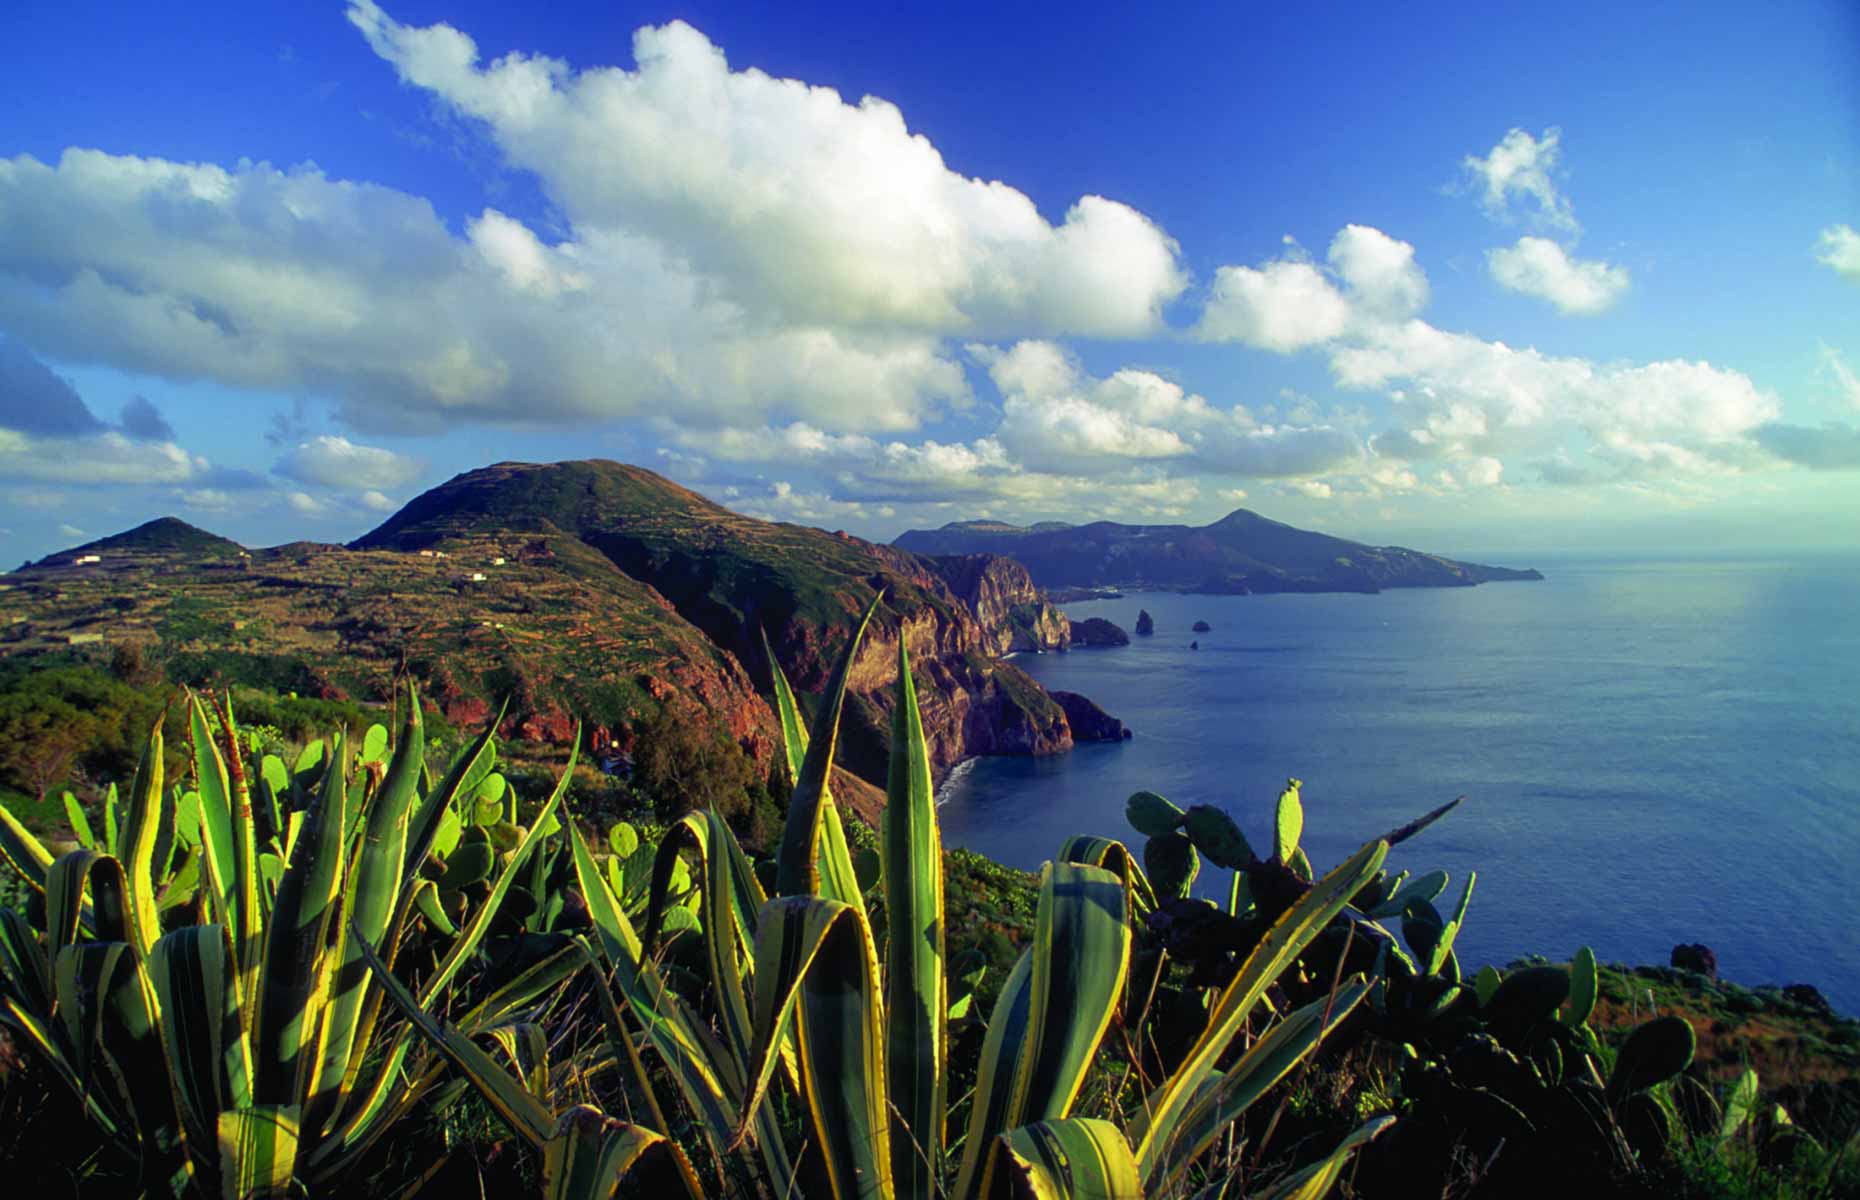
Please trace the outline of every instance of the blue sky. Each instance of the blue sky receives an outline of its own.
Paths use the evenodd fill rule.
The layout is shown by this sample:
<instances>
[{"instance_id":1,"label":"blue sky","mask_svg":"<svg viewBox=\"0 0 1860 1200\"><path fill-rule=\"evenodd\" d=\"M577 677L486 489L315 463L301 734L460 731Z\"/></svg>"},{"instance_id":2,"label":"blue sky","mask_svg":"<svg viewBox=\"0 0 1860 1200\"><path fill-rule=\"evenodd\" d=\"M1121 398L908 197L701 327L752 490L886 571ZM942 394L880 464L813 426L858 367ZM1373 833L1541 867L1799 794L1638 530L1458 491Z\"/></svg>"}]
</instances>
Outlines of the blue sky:
<instances>
[{"instance_id":1,"label":"blue sky","mask_svg":"<svg viewBox=\"0 0 1860 1200\"><path fill-rule=\"evenodd\" d=\"M168 512L251 543L355 537L423 488L490 460L610 456L654 467L743 511L881 537L966 516L1204 522L1238 506L1350 536L1462 553L1860 546L1860 19L1851 5L1565 5L1543 13L1374 5L1170 15L1111 5L886 13L869 6L796 8L771 22L761 6L554 4L541 13L473 3L138 6L26 2L0 19L0 555L16 562Z\"/></svg>"}]
</instances>

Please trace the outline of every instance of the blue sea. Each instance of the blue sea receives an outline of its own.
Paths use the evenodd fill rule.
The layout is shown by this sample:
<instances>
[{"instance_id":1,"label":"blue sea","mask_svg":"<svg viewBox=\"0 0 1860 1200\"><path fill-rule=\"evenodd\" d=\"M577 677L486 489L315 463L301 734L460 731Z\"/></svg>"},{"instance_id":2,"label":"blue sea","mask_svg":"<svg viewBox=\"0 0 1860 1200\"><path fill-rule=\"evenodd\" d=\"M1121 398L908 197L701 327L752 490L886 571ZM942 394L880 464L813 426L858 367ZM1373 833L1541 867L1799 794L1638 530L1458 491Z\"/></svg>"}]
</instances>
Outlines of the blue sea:
<instances>
[{"instance_id":1,"label":"blue sea","mask_svg":"<svg viewBox=\"0 0 1860 1200\"><path fill-rule=\"evenodd\" d=\"M1047 687L1085 693L1135 730L1134 740L1045 759L987 758L960 765L943 787L944 840L1032 870L1073 832L1140 840L1123 822L1124 800L1137 788L1228 809L1257 847L1268 843L1274 800L1288 775L1304 780L1307 853L1322 870L1368 839L1461 794L1464 805L1392 854L1394 867L1451 872L1450 901L1470 870L1479 874L1458 952L1468 968L1536 952L1564 958L1586 943L1605 961L1663 964L1680 941L1711 945L1724 977L1748 985L1812 982L1844 1013L1860 1013L1860 557L1731 561L1534 560L1546 581L1372 595L1201 596L1151 593L1064 606L1071 617L1104 616L1129 630L1146 607L1157 632L1126 647L1018 657L1015 661Z\"/></svg>"}]
</instances>

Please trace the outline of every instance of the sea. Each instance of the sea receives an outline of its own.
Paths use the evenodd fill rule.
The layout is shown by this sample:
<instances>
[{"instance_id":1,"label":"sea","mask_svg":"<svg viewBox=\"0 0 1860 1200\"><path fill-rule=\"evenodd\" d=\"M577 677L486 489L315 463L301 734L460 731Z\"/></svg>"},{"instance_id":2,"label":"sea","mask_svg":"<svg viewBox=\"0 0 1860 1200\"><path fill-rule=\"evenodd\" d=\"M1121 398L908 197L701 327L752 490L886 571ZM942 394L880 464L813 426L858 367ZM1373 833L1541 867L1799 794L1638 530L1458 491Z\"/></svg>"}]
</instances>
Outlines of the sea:
<instances>
[{"instance_id":1,"label":"sea","mask_svg":"<svg viewBox=\"0 0 1860 1200\"><path fill-rule=\"evenodd\" d=\"M1449 904L1471 872L1478 876L1457 950L1466 970L1535 953L1564 960L1585 943L1604 961L1665 965L1676 943L1704 943L1715 952L1721 976L1745 985L1812 983L1843 1013L1860 1016L1860 556L1686 560L1534 558L1546 580L1354 595L1221 596L1149 593L1063 605L1071 618L1104 617L1132 631L1140 609L1151 612L1156 632L1125 647L1016 656L1016 663L1048 688L1084 693L1134 729L1133 739L1040 759L993 757L961 763L941 787L944 841L1035 870L1074 832L1116 836L1141 849L1122 813L1137 789L1227 809L1257 848L1269 845L1274 803L1288 776L1303 780L1307 853L1322 871L1366 841L1460 795L1463 805L1391 854L1392 867L1450 872ZM1198 892L1224 895L1225 875L1204 864Z\"/></svg>"}]
</instances>

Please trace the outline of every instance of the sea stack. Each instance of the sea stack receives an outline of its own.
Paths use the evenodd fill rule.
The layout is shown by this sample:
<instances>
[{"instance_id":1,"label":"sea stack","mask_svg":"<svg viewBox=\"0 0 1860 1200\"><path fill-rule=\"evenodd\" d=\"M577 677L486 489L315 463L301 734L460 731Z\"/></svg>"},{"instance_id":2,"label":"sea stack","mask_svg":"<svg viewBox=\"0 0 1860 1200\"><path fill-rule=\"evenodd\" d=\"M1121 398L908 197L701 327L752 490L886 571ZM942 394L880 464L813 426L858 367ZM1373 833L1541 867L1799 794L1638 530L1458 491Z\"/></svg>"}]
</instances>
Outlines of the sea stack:
<instances>
[{"instance_id":1,"label":"sea stack","mask_svg":"<svg viewBox=\"0 0 1860 1200\"><path fill-rule=\"evenodd\" d=\"M1210 624L1204 620L1197 620L1192 627L1192 631L1197 633L1210 632L1211 628Z\"/></svg>"},{"instance_id":2,"label":"sea stack","mask_svg":"<svg viewBox=\"0 0 1860 1200\"><path fill-rule=\"evenodd\" d=\"M1147 610L1140 610L1135 626L1134 633L1139 636L1148 636L1154 633L1154 622Z\"/></svg>"}]
</instances>

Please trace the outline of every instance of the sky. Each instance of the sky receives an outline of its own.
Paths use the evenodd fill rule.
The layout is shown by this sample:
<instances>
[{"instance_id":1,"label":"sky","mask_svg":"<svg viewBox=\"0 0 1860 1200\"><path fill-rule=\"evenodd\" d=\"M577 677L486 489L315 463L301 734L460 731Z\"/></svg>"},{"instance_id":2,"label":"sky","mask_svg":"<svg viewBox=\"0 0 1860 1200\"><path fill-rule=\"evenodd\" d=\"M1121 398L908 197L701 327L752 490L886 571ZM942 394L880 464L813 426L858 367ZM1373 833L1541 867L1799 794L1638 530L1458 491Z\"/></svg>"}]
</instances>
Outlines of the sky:
<instances>
[{"instance_id":1,"label":"sky","mask_svg":"<svg viewBox=\"0 0 1860 1200\"><path fill-rule=\"evenodd\" d=\"M253 545L355 538L423 490L490 461L609 457L653 468L741 512L875 537L966 518L1206 523L1237 507L1365 541L1457 553L1706 553L1860 548L1860 10L1849 3L1501 6L1223 5L1198 14L1127 5L786 6L774 21L764 5L444 2L140 5L14 0L0 15L0 561L22 561L168 513Z\"/></svg>"}]
</instances>

